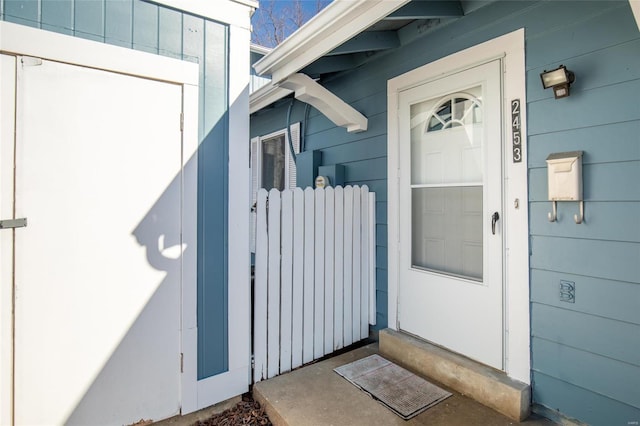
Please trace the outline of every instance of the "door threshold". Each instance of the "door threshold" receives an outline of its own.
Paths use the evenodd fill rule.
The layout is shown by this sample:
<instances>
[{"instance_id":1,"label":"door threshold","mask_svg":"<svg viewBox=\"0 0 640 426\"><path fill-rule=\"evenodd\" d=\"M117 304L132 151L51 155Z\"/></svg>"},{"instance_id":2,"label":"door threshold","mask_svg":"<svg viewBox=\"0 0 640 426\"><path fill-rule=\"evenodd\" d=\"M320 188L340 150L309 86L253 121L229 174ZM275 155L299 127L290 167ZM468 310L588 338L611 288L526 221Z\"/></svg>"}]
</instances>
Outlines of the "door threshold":
<instances>
[{"instance_id":1,"label":"door threshold","mask_svg":"<svg viewBox=\"0 0 640 426\"><path fill-rule=\"evenodd\" d=\"M499 412L516 421L521 421L527 418L530 413L531 390L529 385L508 377L505 373L404 333L389 329L385 329L379 332L379 348L381 355L417 373L433 379Z\"/></svg>"}]
</instances>

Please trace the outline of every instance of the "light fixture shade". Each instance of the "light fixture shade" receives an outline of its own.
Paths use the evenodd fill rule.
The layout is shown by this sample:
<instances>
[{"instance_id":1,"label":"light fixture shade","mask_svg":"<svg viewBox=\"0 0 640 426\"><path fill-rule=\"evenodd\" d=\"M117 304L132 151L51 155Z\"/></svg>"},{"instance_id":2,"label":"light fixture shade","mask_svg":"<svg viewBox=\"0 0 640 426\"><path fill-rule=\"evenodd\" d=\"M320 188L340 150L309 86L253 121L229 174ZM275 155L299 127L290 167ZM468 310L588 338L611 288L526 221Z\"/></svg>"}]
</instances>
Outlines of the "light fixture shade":
<instances>
[{"instance_id":1,"label":"light fixture shade","mask_svg":"<svg viewBox=\"0 0 640 426\"><path fill-rule=\"evenodd\" d=\"M555 99L569 96L569 86L575 81L575 77L574 73L566 69L565 65L560 65L558 68L550 71L545 71L540 74L541 79L544 89L553 88Z\"/></svg>"},{"instance_id":2,"label":"light fixture shade","mask_svg":"<svg viewBox=\"0 0 640 426\"><path fill-rule=\"evenodd\" d=\"M545 89L552 87L559 84L563 84L568 82L566 71L565 67L562 67L555 70L547 72L542 73L541 76L542 82Z\"/></svg>"}]
</instances>

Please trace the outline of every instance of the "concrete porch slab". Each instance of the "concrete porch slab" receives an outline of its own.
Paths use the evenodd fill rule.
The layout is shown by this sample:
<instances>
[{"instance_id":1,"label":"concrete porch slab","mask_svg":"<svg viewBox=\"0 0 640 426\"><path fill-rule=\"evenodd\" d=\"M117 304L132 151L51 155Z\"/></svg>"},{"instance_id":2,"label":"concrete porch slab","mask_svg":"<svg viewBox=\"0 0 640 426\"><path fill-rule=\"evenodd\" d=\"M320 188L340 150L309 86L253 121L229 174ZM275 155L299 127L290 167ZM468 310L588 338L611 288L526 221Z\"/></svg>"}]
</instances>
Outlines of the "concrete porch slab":
<instances>
[{"instance_id":1,"label":"concrete porch slab","mask_svg":"<svg viewBox=\"0 0 640 426\"><path fill-rule=\"evenodd\" d=\"M426 379L452 392L454 395L408 421L403 420L333 371L337 367L378 352L378 343L373 343L338 356L310 365L289 373L255 384L253 388L254 398L263 406L275 426L319 426L323 425L350 426L371 426L414 425L447 426L453 425L504 426L515 424L513 420L427 377ZM537 426L550 426L555 424L547 419L533 417L524 421L524 425Z\"/></svg>"},{"instance_id":2,"label":"concrete porch slab","mask_svg":"<svg viewBox=\"0 0 640 426\"><path fill-rule=\"evenodd\" d=\"M530 405L531 397L530 386L510 378L505 373L406 334L389 329L380 331L379 338L380 352L382 356L414 372L431 378L517 421L525 420L530 415Z\"/></svg>"}]
</instances>

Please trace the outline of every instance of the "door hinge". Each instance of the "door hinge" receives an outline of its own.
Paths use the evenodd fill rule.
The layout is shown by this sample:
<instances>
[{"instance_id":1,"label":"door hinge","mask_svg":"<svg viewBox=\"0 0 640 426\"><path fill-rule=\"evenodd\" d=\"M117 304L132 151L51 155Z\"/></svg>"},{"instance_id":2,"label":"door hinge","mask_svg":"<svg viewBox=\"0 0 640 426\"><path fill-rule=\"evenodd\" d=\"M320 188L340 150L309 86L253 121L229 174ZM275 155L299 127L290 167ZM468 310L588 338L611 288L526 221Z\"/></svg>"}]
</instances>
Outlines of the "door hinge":
<instances>
[{"instance_id":1,"label":"door hinge","mask_svg":"<svg viewBox=\"0 0 640 426\"><path fill-rule=\"evenodd\" d=\"M255 369L255 358L253 354L251 357L251 368L252 370Z\"/></svg>"},{"instance_id":2,"label":"door hinge","mask_svg":"<svg viewBox=\"0 0 640 426\"><path fill-rule=\"evenodd\" d=\"M21 58L21 62L23 66L23 67L28 66L38 66L42 65L43 61L41 58L26 56L22 56Z\"/></svg>"},{"instance_id":3,"label":"door hinge","mask_svg":"<svg viewBox=\"0 0 640 426\"><path fill-rule=\"evenodd\" d=\"M183 132L184 130L184 113L181 112L180 115L180 131Z\"/></svg>"},{"instance_id":4,"label":"door hinge","mask_svg":"<svg viewBox=\"0 0 640 426\"><path fill-rule=\"evenodd\" d=\"M183 373L184 373L184 355L182 352L180 355L180 372Z\"/></svg>"},{"instance_id":5,"label":"door hinge","mask_svg":"<svg viewBox=\"0 0 640 426\"><path fill-rule=\"evenodd\" d=\"M19 219L14 219L0 220L0 229L11 229L25 227L27 226L27 218L17 218Z\"/></svg>"}]
</instances>

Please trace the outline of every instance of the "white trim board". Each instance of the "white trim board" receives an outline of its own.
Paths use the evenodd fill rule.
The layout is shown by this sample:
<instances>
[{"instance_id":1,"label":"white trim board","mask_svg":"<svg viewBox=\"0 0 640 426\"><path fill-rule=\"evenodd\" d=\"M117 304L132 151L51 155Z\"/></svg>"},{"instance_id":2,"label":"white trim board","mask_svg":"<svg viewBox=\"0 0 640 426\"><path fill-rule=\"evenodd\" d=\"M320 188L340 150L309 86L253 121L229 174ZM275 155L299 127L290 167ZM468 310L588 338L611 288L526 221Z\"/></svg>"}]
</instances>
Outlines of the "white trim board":
<instances>
[{"instance_id":1,"label":"white trim board","mask_svg":"<svg viewBox=\"0 0 640 426\"><path fill-rule=\"evenodd\" d=\"M3 53L30 56L92 68L132 75L157 80L197 86L199 81L199 70L197 65L189 62L125 48L33 28L22 25L6 22L0 22L0 49Z\"/></svg>"},{"instance_id":2,"label":"white trim board","mask_svg":"<svg viewBox=\"0 0 640 426\"><path fill-rule=\"evenodd\" d=\"M399 93L416 86L501 57L507 71L503 78L503 146L505 235L505 289L504 293L505 307L504 317L505 371L511 377L524 383L530 384L530 352L528 222L527 164L526 151L526 95L525 72L524 30L523 28L420 67L388 81L388 293L388 322L390 328L397 330L399 259L399 197L397 184L400 171L399 164L398 118L397 114ZM514 164L511 159L511 146L509 121L510 103L514 99L520 99L522 107L522 131L524 148L522 162ZM514 205L518 199L518 208Z\"/></svg>"},{"instance_id":3,"label":"white trim board","mask_svg":"<svg viewBox=\"0 0 640 426\"><path fill-rule=\"evenodd\" d=\"M12 422L13 358L12 336L13 330L13 314L12 310L13 292L13 236L11 230L0 230L0 424L9 426ZM0 219L14 219L14 166L14 143L4 141L14 141L15 127L15 103L16 57L0 55Z\"/></svg>"}]
</instances>

